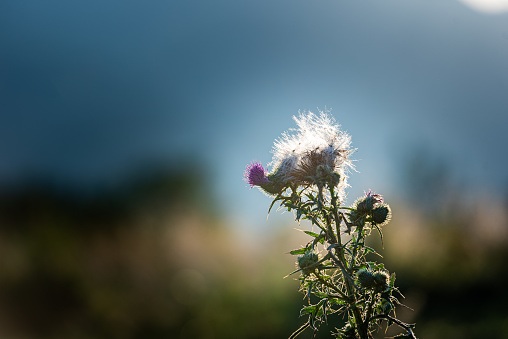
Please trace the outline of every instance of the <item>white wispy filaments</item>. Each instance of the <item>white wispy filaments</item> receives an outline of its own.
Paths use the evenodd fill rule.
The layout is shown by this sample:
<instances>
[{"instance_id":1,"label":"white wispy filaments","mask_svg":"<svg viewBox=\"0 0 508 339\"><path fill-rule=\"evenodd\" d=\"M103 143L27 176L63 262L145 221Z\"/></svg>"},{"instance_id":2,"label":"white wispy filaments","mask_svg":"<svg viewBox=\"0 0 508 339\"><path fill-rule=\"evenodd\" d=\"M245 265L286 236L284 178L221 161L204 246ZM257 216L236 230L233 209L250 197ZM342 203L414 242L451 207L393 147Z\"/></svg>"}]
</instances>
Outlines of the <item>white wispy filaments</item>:
<instances>
[{"instance_id":1,"label":"white wispy filaments","mask_svg":"<svg viewBox=\"0 0 508 339\"><path fill-rule=\"evenodd\" d=\"M271 173L284 183L292 183L298 185L313 184L318 171L318 167L326 168L329 172L334 172L340 175L340 181L338 185L338 193L342 198L347 185L347 170L354 168L349 156L353 151L350 147L352 138L340 128L328 111L324 111L318 116L311 112L305 112L293 117L298 127L297 129L291 129L287 132L283 133L282 137L275 141L273 149L273 158L271 164Z\"/></svg>"}]
</instances>

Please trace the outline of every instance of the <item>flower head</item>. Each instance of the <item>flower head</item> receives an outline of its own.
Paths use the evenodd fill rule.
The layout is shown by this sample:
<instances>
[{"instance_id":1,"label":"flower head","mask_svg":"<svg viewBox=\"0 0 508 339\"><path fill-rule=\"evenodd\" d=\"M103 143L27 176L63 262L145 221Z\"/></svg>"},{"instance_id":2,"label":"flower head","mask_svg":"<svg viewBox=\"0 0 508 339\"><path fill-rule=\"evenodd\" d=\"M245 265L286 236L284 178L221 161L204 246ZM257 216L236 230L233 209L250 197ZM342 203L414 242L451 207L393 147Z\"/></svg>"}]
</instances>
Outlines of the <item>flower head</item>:
<instances>
[{"instance_id":1,"label":"flower head","mask_svg":"<svg viewBox=\"0 0 508 339\"><path fill-rule=\"evenodd\" d=\"M382 195L376 193L372 193L372 192L370 189L369 192L366 192L366 198L372 201L374 205L379 203L383 203L384 201Z\"/></svg>"},{"instance_id":2,"label":"flower head","mask_svg":"<svg viewBox=\"0 0 508 339\"><path fill-rule=\"evenodd\" d=\"M370 189L369 192L365 192L365 197L357 201L356 208L360 213L371 213L374 208L380 204L382 204L384 201L383 197L379 194L376 193L372 193Z\"/></svg>"},{"instance_id":3,"label":"flower head","mask_svg":"<svg viewBox=\"0 0 508 339\"><path fill-rule=\"evenodd\" d=\"M265 185L270 183L269 179L267 178L266 171L260 163L252 161L246 168L244 174L244 178L247 183L252 187Z\"/></svg>"},{"instance_id":4,"label":"flower head","mask_svg":"<svg viewBox=\"0 0 508 339\"><path fill-rule=\"evenodd\" d=\"M346 170L353 167L349 157L352 151L350 147L351 139L348 134L342 131L328 112L320 112L319 117L310 111L293 117L299 129L290 129L291 133L285 132L280 139L276 140L273 150L273 159L270 165L272 169L271 173L278 176L283 183L296 185L315 184L317 178L323 173L329 174L334 173L334 184L339 187L339 194L342 196L347 185L347 179Z\"/></svg>"},{"instance_id":5,"label":"flower head","mask_svg":"<svg viewBox=\"0 0 508 339\"><path fill-rule=\"evenodd\" d=\"M365 196L356 200L350 213L350 221L357 226L362 227L362 222L367 221L375 223L378 226L386 225L390 220L391 216L391 211L388 205L384 203L382 195L374 193L370 190L365 192Z\"/></svg>"}]
</instances>

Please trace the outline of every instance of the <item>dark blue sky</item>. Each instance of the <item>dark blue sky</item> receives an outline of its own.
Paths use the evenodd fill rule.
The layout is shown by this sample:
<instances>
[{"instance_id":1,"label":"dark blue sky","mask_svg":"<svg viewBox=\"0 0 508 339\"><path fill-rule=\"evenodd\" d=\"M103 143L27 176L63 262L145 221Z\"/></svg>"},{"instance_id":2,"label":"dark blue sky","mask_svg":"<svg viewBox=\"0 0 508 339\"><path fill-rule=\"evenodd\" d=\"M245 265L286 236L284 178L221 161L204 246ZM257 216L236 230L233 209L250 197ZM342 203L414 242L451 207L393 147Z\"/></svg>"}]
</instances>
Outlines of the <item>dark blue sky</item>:
<instances>
[{"instance_id":1,"label":"dark blue sky","mask_svg":"<svg viewBox=\"0 0 508 339\"><path fill-rule=\"evenodd\" d=\"M28 1L2 2L0 9L0 181L7 182L39 173L86 185L110 180L153 161L176 162L181 156L203 159L203 175L209 174L223 201L244 215L247 209L264 212L267 199L257 192L248 191L241 179L244 166L253 159L268 163L273 140L294 124L290 117L300 110L331 108L333 115L353 137L359 173L351 174L352 196L368 188L396 192L400 187L400 169L405 156L420 147L445 160L458 180L487 191L507 187L508 103L508 13L490 14L477 12L455 0L424 1L374 0L209 1L102 1L98 2L64 1Z\"/></svg>"}]
</instances>

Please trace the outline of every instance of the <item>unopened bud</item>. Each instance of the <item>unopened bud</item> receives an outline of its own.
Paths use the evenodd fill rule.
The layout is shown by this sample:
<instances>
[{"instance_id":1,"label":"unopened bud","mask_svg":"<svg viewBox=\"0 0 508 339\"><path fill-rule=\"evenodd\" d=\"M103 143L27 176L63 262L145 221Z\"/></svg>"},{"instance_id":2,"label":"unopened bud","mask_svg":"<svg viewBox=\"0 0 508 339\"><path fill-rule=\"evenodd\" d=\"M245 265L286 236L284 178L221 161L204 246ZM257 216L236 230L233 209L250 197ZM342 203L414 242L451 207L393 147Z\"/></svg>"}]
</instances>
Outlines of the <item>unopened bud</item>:
<instances>
[{"instance_id":1,"label":"unopened bud","mask_svg":"<svg viewBox=\"0 0 508 339\"><path fill-rule=\"evenodd\" d=\"M376 289L380 291L384 291L388 286L390 277L388 273L384 271L378 271L373 274L374 281L376 286Z\"/></svg>"},{"instance_id":2,"label":"unopened bud","mask_svg":"<svg viewBox=\"0 0 508 339\"><path fill-rule=\"evenodd\" d=\"M302 271L304 275L307 275L313 272L315 268L314 266L319 260L319 255L315 252L312 250L307 250L303 255L298 257L297 262L299 267Z\"/></svg>"},{"instance_id":3,"label":"unopened bud","mask_svg":"<svg viewBox=\"0 0 508 339\"><path fill-rule=\"evenodd\" d=\"M391 217L391 211L389 205L385 204L383 204L376 207L372 210L372 221L377 224L380 225L384 225L388 223L390 221Z\"/></svg>"},{"instance_id":4,"label":"unopened bud","mask_svg":"<svg viewBox=\"0 0 508 339\"><path fill-rule=\"evenodd\" d=\"M360 269L357 273L358 282L365 288L369 288L374 286L374 276L372 272L366 269Z\"/></svg>"}]
</instances>

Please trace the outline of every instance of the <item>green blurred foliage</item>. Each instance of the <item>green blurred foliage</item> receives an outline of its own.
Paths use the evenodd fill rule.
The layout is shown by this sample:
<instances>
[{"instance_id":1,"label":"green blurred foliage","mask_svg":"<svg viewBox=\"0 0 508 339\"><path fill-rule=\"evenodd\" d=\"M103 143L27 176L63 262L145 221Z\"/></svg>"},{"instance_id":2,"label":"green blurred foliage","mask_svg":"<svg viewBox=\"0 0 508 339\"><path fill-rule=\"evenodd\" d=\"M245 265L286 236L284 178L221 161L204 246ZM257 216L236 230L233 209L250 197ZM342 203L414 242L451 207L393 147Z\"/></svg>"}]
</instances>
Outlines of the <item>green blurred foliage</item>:
<instances>
[{"instance_id":1,"label":"green blurred foliage","mask_svg":"<svg viewBox=\"0 0 508 339\"><path fill-rule=\"evenodd\" d=\"M306 302L298 291L298 282L291 278L281 278L294 269L294 257L286 253L308 242L304 234L293 229L296 225L292 223L271 231L266 239L246 240L236 225L228 225L205 178L198 171L198 166L184 165L179 168L162 168L137 174L108 189L100 190L93 194L80 194L57 185L41 182L3 189L0 198L0 338L286 338L305 321L297 316ZM417 323L416 332L419 338L508 338L508 311L504 308L507 301L508 224L507 201L486 195L465 198L464 188L451 182L450 171L426 159L424 171L410 170L421 166L408 163L407 192L399 197L385 197L392 207L393 219L384 229L384 250L376 234L372 244L383 256L387 269L398 274L396 283L406 297L402 302L413 310L400 307L397 312L400 320ZM392 331L381 328L377 338L389 337ZM340 326L340 319L330 319L328 327ZM316 338L324 338L328 330L323 329ZM308 330L302 337L312 338L312 333Z\"/></svg>"},{"instance_id":2,"label":"green blurred foliage","mask_svg":"<svg viewBox=\"0 0 508 339\"><path fill-rule=\"evenodd\" d=\"M257 254L246 251L236 237L233 230L222 224L213 197L196 166L185 166L176 170L147 171L108 190L85 196L48 184L33 184L4 190L0 200L0 332L1 338L239 338L286 338L297 325L300 299L296 292L296 281L282 279L285 261L274 261L269 250Z\"/></svg>"}]
</instances>

